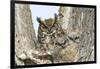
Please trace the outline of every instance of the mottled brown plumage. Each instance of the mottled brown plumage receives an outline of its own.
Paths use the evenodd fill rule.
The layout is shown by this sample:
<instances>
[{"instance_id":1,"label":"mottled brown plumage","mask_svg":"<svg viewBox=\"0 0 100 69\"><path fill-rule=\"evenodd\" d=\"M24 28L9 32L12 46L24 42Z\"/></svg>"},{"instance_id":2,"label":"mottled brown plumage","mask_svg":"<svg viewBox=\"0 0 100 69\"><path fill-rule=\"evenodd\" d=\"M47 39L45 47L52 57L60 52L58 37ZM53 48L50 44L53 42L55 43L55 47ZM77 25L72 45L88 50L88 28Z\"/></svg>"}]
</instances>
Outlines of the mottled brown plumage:
<instances>
[{"instance_id":1,"label":"mottled brown plumage","mask_svg":"<svg viewBox=\"0 0 100 69\"><path fill-rule=\"evenodd\" d=\"M42 19L37 17L37 21L39 22L38 35L38 41L41 45L43 49L44 48L46 50L53 50L55 46L55 38L60 37L62 37L64 33L63 32L60 25L57 21L57 16L56 13L54 19L52 18L47 19L43 20Z\"/></svg>"}]
</instances>

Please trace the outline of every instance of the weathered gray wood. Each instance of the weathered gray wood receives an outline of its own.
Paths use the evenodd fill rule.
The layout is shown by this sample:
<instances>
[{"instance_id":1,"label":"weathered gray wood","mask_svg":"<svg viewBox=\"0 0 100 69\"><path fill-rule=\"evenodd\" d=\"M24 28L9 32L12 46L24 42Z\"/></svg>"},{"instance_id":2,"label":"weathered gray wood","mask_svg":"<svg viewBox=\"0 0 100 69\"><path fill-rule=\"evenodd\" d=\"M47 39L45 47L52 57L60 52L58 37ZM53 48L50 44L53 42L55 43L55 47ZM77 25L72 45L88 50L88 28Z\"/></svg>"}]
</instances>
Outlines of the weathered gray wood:
<instances>
[{"instance_id":1,"label":"weathered gray wood","mask_svg":"<svg viewBox=\"0 0 100 69\"><path fill-rule=\"evenodd\" d=\"M94 14L95 12L93 8L86 8L72 7L60 7L59 12L60 15L59 22L60 23L62 24L62 28L63 28L67 35L71 36L73 33L73 31L75 35L76 34L75 36L79 36L79 44L78 42L79 46L79 54L77 62L78 61L94 61L94 27L95 21L94 23L95 19L94 21L95 14Z\"/></svg>"},{"instance_id":2,"label":"weathered gray wood","mask_svg":"<svg viewBox=\"0 0 100 69\"><path fill-rule=\"evenodd\" d=\"M26 53L28 55L30 51L31 50L35 49L36 43L36 39L35 32L33 28L32 18L31 11L29 7L29 5L15 4L15 51L17 56L19 56L23 55L22 58L25 58L27 56L23 53ZM16 62L18 62L17 64L21 63L19 62L17 60L17 58L16 58Z\"/></svg>"}]
</instances>

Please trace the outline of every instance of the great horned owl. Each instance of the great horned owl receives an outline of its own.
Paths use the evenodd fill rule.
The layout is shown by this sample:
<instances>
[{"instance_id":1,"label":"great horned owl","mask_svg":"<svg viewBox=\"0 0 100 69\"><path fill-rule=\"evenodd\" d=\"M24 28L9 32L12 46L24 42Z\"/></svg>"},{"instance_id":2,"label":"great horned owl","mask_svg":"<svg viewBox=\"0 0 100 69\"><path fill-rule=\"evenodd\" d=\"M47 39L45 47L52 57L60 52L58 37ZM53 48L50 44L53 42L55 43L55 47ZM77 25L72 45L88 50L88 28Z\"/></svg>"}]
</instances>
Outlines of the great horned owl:
<instances>
[{"instance_id":1,"label":"great horned owl","mask_svg":"<svg viewBox=\"0 0 100 69\"><path fill-rule=\"evenodd\" d=\"M63 37L63 33L64 34L61 28L61 26L57 21L57 15L56 13L54 19L52 18L47 19L43 20L41 18L37 17L37 21L39 22L38 35L38 41L41 45L41 47L43 47L48 50L53 50L56 43L55 40L56 38ZM65 41L63 41L65 39L62 39L62 41L60 39L58 39L62 42L61 43ZM60 41L58 41L58 42L59 42Z\"/></svg>"},{"instance_id":2,"label":"great horned owl","mask_svg":"<svg viewBox=\"0 0 100 69\"><path fill-rule=\"evenodd\" d=\"M79 37L76 33L75 35L76 32L71 32L68 34L64 31L61 25L58 21L58 16L55 14L54 20L53 18L51 18L43 20L41 18L37 17L37 21L39 22L38 35L38 41L40 45L40 49L42 50L42 49L46 51L47 52L48 52L52 55L54 60L55 60L54 63L59 62L73 62L77 61L76 59L79 54L78 55L78 51L77 48L79 47L77 43L77 39L79 39Z\"/></svg>"}]
</instances>

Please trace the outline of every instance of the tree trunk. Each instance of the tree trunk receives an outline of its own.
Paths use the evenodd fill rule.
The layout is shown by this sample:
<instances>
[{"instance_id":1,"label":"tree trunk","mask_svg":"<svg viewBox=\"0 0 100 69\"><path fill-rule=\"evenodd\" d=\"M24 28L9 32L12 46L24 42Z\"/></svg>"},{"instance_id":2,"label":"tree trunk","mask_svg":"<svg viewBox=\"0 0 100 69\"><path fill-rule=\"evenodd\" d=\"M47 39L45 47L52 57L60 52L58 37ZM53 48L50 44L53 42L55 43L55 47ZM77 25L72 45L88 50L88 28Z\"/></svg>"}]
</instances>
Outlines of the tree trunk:
<instances>
[{"instance_id":1,"label":"tree trunk","mask_svg":"<svg viewBox=\"0 0 100 69\"><path fill-rule=\"evenodd\" d=\"M25 54L27 54L27 56L31 56L29 54L31 50L34 50L36 45L36 36L35 36L35 31L34 32L33 23L32 23L32 16L31 16L31 11L29 7L29 5L15 4L15 53L16 53L16 56L15 56L16 62L17 64L24 64L22 62L20 62L20 60L18 60L18 57L26 58L26 55ZM16 56L18 56L17 58ZM19 62L18 62L19 61Z\"/></svg>"},{"instance_id":2,"label":"tree trunk","mask_svg":"<svg viewBox=\"0 0 100 69\"><path fill-rule=\"evenodd\" d=\"M62 27L66 34L71 37L73 38L74 35L74 37L77 36L79 37L78 43L77 43L79 46L78 51L79 49L79 54L77 58L76 57L77 61L81 62L79 61L94 61L94 27L95 21L94 23L95 19L94 20L95 16L95 12L93 8L87 8L71 7L62 7L64 6L60 7L59 12L59 23L62 24Z\"/></svg>"}]
</instances>

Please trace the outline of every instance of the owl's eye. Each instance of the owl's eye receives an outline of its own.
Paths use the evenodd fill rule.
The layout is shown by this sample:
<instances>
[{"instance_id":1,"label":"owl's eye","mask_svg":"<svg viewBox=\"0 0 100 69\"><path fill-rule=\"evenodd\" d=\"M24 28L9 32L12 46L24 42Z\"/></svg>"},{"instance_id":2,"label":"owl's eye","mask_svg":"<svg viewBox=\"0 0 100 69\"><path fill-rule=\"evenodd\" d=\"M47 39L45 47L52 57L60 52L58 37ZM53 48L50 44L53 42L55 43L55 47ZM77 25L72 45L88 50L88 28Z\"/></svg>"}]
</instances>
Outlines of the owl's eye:
<instances>
[{"instance_id":1,"label":"owl's eye","mask_svg":"<svg viewBox=\"0 0 100 69\"><path fill-rule=\"evenodd\" d=\"M44 27L42 27L40 28L42 32L48 32L48 28Z\"/></svg>"},{"instance_id":2,"label":"owl's eye","mask_svg":"<svg viewBox=\"0 0 100 69\"><path fill-rule=\"evenodd\" d=\"M42 28L46 28L46 26L42 24L39 26Z\"/></svg>"}]
</instances>

